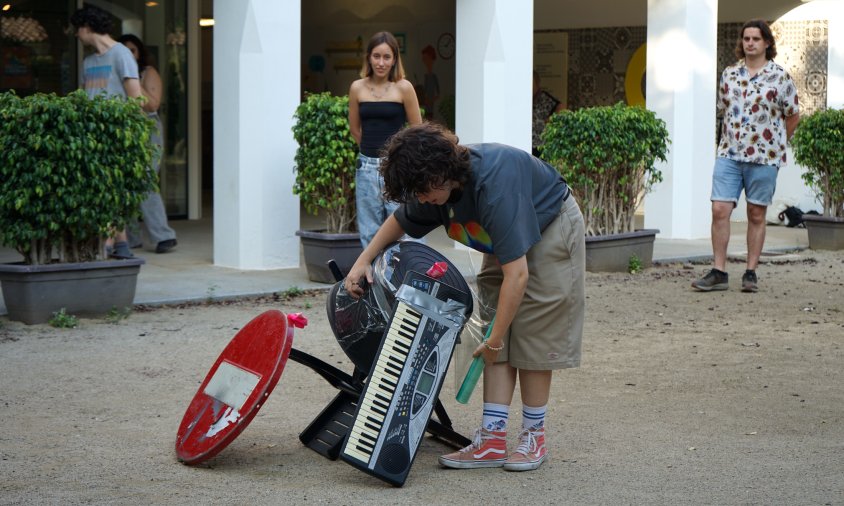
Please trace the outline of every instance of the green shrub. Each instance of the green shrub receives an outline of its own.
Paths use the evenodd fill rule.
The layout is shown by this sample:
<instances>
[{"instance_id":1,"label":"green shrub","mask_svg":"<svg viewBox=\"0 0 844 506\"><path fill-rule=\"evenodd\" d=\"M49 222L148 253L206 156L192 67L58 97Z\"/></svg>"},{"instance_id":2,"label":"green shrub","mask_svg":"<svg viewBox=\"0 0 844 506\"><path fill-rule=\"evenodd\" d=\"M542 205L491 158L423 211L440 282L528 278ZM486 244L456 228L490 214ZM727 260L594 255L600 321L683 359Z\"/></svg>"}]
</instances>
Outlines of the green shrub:
<instances>
[{"instance_id":1,"label":"green shrub","mask_svg":"<svg viewBox=\"0 0 844 506\"><path fill-rule=\"evenodd\" d=\"M58 311L53 313L53 317L48 322L49 325L56 328L76 328L78 325L78 320L76 316L66 313L65 308L62 308Z\"/></svg>"},{"instance_id":2,"label":"green shrub","mask_svg":"<svg viewBox=\"0 0 844 506\"><path fill-rule=\"evenodd\" d=\"M620 103L614 106L590 107L572 111L566 110L553 114L542 135L544 144L540 147L543 158L555 165L569 184L583 211L587 235L601 235L634 231L634 213L642 197L651 190L652 186L662 180L662 173L654 166L657 160L665 161L670 138L664 122L651 111L637 106L627 106Z\"/></svg>"},{"instance_id":3,"label":"green shrub","mask_svg":"<svg viewBox=\"0 0 844 506\"><path fill-rule=\"evenodd\" d=\"M631 274L637 274L643 271L644 268L642 260L634 253L629 257L628 262L628 272Z\"/></svg>"},{"instance_id":4,"label":"green shrub","mask_svg":"<svg viewBox=\"0 0 844 506\"><path fill-rule=\"evenodd\" d=\"M298 195L307 212L316 215L321 210L326 213L326 231L330 233L340 233L354 231L356 218L355 197L355 176L358 152L358 147L349 130L348 115L348 96L339 97L326 93L311 94L297 107L294 118L293 134L298 146L295 156L295 168L296 176L293 192Z\"/></svg>"},{"instance_id":5,"label":"green shrub","mask_svg":"<svg viewBox=\"0 0 844 506\"><path fill-rule=\"evenodd\" d=\"M454 94L450 94L440 101L438 109L448 128L453 131L455 130L456 99Z\"/></svg>"},{"instance_id":6,"label":"green shrub","mask_svg":"<svg viewBox=\"0 0 844 506\"><path fill-rule=\"evenodd\" d=\"M12 92L0 93L0 242L22 254L27 264L91 261L103 257L102 241L114 229L121 229L130 217L138 213L139 206L148 192L155 189L155 175L148 170L155 150L148 141L154 123L142 113L137 102L114 98L89 99L84 91L78 90L64 97L53 94L36 94L22 99Z\"/></svg>"},{"instance_id":7,"label":"green shrub","mask_svg":"<svg viewBox=\"0 0 844 506\"><path fill-rule=\"evenodd\" d=\"M822 111L818 111L807 117L802 118L791 140L794 151L795 160L807 170L801 175L806 184L818 193L818 200L823 204L823 215L831 217L844 218L844 110L828 109Z\"/></svg>"}]
</instances>

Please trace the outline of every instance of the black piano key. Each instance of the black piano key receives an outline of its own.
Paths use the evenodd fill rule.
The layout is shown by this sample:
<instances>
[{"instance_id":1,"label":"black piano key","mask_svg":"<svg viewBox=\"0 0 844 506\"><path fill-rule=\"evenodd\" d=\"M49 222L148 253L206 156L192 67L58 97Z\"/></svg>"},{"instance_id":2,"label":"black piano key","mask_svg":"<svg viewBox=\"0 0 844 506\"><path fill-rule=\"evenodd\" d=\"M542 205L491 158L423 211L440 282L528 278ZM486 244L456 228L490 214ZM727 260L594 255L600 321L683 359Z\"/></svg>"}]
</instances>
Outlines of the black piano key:
<instances>
[{"instance_id":1,"label":"black piano key","mask_svg":"<svg viewBox=\"0 0 844 506\"><path fill-rule=\"evenodd\" d=\"M401 328L397 329L397 334L402 337L409 340L413 340L415 336L415 331L406 329L404 328Z\"/></svg>"},{"instance_id":2,"label":"black piano key","mask_svg":"<svg viewBox=\"0 0 844 506\"><path fill-rule=\"evenodd\" d=\"M419 321L418 319L413 319L405 315L401 315L394 317L394 321L397 321L401 323L405 323L414 326L418 325Z\"/></svg>"},{"instance_id":3,"label":"black piano key","mask_svg":"<svg viewBox=\"0 0 844 506\"><path fill-rule=\"evenodd\" d=\"M392 393L397 387L397 383L392 381L385 377L381 377L380 381L390 387L392 389L388 389L384 388Z\"/></svg>"},{"instance_id":4,"label":"black piano key","mask_svg":"<svg viewBox=\"0 0 844 506\"><path fill-rule=\"evenodd\" d=\"M401 373L400 369L397 373L396 371L389 368L385 368L385 373L390 374L396 377L396 378L400 378L401 374Z\"/></svg>"}]
</instances>

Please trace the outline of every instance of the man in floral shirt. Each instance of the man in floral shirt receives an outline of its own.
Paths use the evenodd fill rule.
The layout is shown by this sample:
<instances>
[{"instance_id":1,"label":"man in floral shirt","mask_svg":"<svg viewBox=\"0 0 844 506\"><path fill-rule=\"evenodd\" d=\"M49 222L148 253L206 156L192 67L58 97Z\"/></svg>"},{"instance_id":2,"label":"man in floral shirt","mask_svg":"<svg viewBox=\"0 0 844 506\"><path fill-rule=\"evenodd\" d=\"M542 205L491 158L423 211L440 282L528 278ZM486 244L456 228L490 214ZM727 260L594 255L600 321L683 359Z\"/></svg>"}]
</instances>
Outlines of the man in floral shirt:
<instances>
[{"instance_id":1,"label":"man in floral shirt","mask_svg":"<svg viewBox=\"0 0 844 506\"><path fill-rule=\"evenodd\" d=\"M711 236L714 258L714 268L702 278L693 282L692 287L700 291L723 290L728 289L728 275L725 271L728 241L730 237L730 216L744 189L747 205L747 267L742 279L742 292L757 292L757 276L755 271L764 244L767 206L772 202L779 167L786 162L786 145L799 121L799 106L796 86L787 71L772 60L777 54L773 33L767 23L761 20L751 20L744 24L735 50L740 61L723 71L719 85L717 110L724 118L713 175Z\"/></svg>"}]
</instances>

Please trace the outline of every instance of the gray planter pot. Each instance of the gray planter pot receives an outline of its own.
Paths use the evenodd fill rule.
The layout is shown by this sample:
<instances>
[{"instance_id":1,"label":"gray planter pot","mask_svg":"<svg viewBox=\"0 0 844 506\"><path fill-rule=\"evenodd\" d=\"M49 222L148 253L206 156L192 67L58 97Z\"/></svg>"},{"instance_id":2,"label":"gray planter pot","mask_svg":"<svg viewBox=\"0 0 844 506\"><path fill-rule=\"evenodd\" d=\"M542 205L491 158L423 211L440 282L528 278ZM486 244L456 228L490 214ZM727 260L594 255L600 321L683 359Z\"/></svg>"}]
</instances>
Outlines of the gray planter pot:
<instances>
[{"instance_id":1,"label":"gray planter pot","mask_svg":"<svg viewBox=\"0 0 844 506\"><path fill-rule=\"evenodd\" d=\"M64 308L69 315L88 317L105 315L113 308L121 309L132 306L135 294L137 277L141 265L145 263L142 258L131 259L42 265L0 264L0 283L9 319L30 324L46 323L58 311Z\"/></svg>"},{"instance_id":2,"label":"gray planter pot","mask_svg":"<svg viewBox=\"0 0 844 506\"><path fill-rule=\"evenodd\" d=\"M802 218L807 230L808 234L809 248L816 250L844 250L844 219L824 216L820 216L803 214Z\"/></svg>"},{"instance_id":3,"label":"gray planter pot","mask_svg":"<svg viewBox=\"0 0 844 506\"><path fill-rule=\"evenodd\" d=\"M332 284L336 281L327 264L334 259L343 274L347 273L363 250L358 233L352 233L332 234L314 231L298 230L295 235L301 237L305 262L308 276L311 281Z\"/></svg>"},{"instance_id":4,"label":"gray planter pot","mask_svg":"<svg viewBox=\"0 0 844 506\"><path fill-rule=\"evenodd\" d=\"M652 266L653 246L656 234L660 233L658 229L642 229L634 232L586 237L586 270L590 272L627 272L631 256L636 255L641 262L643 268Z\"/></svg>"}]
</instances>

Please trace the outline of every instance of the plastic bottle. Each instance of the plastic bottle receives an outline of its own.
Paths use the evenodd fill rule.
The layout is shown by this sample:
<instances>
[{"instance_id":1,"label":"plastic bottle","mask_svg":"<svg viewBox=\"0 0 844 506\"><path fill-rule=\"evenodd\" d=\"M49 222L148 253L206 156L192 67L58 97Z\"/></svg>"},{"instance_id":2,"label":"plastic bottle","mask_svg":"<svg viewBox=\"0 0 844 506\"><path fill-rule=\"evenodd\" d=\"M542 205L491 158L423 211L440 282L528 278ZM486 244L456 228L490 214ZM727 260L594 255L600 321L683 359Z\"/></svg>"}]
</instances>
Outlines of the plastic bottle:
<instances>
[{"instance_id":1,"label":"plastic bottle","mask_svg":"<svg viewBox=\"0 0 844 506\"><path fill-rule=\"evenodd\" d=\"M463 404L467 404L485 367L483 355L474 358L464 379L456 395L456 400ZM491 333L495 319L494 316L488 327L485 335L483 341L487 341Z\"/></svg>"}]
</instances>

